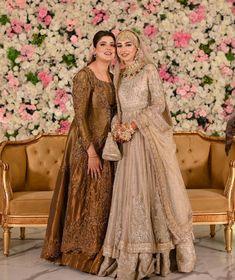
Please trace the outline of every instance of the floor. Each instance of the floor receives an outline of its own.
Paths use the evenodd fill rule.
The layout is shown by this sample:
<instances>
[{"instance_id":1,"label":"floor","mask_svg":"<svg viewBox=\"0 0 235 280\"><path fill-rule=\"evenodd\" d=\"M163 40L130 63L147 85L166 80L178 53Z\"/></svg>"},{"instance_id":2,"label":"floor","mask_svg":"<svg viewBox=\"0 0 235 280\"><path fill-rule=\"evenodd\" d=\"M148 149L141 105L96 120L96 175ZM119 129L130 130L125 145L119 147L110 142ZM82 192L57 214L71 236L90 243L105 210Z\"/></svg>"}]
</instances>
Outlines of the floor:
<instances>
[{"instance_id":1,"label":"floor","mask_svg":"<svg viewBox=\"0 0 235 280\"><path fill-rule=\"evenodd\" d=\"M43 229L32 228L26 230L26 240L19 240L19 229L12 229L12 235L10 256L7 258L2 255L2 239L0 239L0 280L104 280L102 279L109 280L112 278L103 278L79 272L79 271L49 263L39 258L45 230ZM230 280L235 279L235 266L234 262L235 258L235 247L233 253L227 254L224 249L223 232L223 226L217 226L216 231L216 235L214 239L209 238L209 226L194 226L195 244L197 256L197 261L195 271L189 274L173 273L169 276L165 278L159 277L154 277L150 280L164 279L169 280L177 280L182 279L189 280L209 280L213 279L220 280Z\"/></svg>"}]
</instances>

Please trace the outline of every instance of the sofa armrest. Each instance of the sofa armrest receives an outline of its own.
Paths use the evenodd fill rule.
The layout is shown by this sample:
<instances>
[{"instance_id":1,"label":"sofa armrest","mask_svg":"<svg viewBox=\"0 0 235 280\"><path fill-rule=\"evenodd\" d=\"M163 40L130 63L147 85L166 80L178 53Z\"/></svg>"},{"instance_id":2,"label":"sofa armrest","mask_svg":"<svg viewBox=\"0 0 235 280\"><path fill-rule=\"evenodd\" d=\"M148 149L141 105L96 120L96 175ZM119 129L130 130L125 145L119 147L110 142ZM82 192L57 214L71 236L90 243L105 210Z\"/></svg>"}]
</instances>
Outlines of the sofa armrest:
<instances>
[{"instance_id":1,"label":"sofa armrest","mask_svg":"<svg viewBox=\"0 0 235 280\"><path fill-rule=\"evenodd\" d=\"M224 195L227 197L228 201L228 207L229 211L233 211L234 209L234 192L235 174L235 160L231 160L229 164L229 172L227 180L225 186L224 191Z\"/></svg>"},{"instance_id":2,"label":"sofa armrest","mask_svg":"<svg viewBox=\"0 0 235 280\"><path fill-rule=\"evenodd\" d=\"M1 188L0 190L2 194L1 196L3 199L3 213L6 214L8 213L9 209L9 205L10 199L11 201L13 197L13 193L10 180L9 173L9 165L1 160L0 161L0 167L2 171L1 174L2 175L0 181L1 179Z\"/></svg>"}]
</instances>

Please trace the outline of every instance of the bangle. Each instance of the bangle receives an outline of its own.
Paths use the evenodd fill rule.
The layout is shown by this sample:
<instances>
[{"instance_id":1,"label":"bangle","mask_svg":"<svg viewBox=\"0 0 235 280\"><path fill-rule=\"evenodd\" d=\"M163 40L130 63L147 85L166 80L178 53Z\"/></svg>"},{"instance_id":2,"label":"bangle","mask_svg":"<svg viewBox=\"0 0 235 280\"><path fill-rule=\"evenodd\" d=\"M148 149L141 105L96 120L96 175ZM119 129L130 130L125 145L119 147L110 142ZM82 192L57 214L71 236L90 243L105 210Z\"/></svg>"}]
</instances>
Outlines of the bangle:
<instances>
[{"instance_id":1,"label":"bangle","mask_svg":"<svg viewBox=\"0 0 235 280\"><path fill-rule=\"evenodd\" d=\"M92 155L94 156L90 155L92 156L88 155L89 158L97 158L99 156L97 155Z\"/></svg>"}]
</instances>

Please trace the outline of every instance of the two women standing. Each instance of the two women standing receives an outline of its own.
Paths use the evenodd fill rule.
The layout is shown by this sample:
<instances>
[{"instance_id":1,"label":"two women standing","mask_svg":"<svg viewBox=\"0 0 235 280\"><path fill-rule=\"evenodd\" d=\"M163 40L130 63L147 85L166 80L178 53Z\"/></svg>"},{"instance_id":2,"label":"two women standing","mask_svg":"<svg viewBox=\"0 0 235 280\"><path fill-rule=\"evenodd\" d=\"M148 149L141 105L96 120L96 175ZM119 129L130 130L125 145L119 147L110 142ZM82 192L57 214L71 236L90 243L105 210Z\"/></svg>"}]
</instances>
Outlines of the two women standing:
<instances>
[{"instance_id":1,"label":"two women standing","mask_svg":"<svg viewBox=\"0 0 235 280\"><path fill-rule=\"evenodd\" d=\"M112 85L109 81L108 67L115 54L114 38L106 34L95 44L96 60L82 70L75 76L73 94L74 98L75 118L68 137L64 159L60 170L52 203L44 248L42 256L47 259L52 260L92 273L97 273L101 276L111 276L121 280L141 279L158 274L165 276L170 272L174 260L176 261L178 270L182 272L191 272L195 262L195 253L193 243L191 209L176 157L171 122L160 80L155 66L148 57L142 41L134 32L127 30L119 33L116 44L119 61L115 68L114 82L116 89L118 113L113 122L112 132L118 142L122 143L122 157L117 166L112 196L112 169L110 163L100 159L105 139L107 135L111 118L111 106L115 103ZM124 142L123 131L130 134L130 141ZM110 215L109 210L111 195L112 199ZM103 252L100 250L104 241ZM108 216L109 221L106 233ZM97 50L104 47L101 52Z\"/></svg>"}]
</instances>

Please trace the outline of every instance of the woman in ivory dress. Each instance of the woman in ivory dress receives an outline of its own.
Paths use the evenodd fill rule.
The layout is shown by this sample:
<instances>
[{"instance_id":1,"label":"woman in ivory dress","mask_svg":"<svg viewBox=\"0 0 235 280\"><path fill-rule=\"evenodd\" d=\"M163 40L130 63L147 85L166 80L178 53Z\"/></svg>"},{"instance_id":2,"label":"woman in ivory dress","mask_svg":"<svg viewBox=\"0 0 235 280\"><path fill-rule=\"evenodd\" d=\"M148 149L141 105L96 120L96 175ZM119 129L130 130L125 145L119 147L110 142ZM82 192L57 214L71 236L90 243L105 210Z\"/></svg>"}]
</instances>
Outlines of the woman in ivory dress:
<instances>
[{"instance_id":1,"label":"woman in ivory dress","mask_svg":"<svg viewBox=\"0 0 235 280\"><path fill-rule=\"evenodd\" d=\"M195 262L195 252L193 243L192 222L192 216L191 209L175 153L176 148L174 143L172 127L169 113L166 103L162 86L155 66L147 57L143 44L138 35L131 31L126 30L119 33L116 39L117 51L120 62L116 67L115 82L119 113L112 127L113 134L117 141L122 142L122 149L123 155L122 160L118 162L113 189L113 194L108 227L103 248L104 259L99 272L99 276L107 276L116 277L120 280L132 280L141 279L159 274L165 276L169 274L175 264L179 272L189 272L193 270Z\"/></svg>"},{"instance_id":2,"label":"woman in ivory dress","mask_svg":"<svg viewBox=\"0 0 235 280\"><path fill-rule=\"evenodd\" d=\"M115 55L115 37L110 31L100 31L95 34L93 41L94 51L93 58L90 64L81 69L73 78L73 101L75 116L70 129L67 140L63 159L58 175L51 206L45 240L41 257L47 260L69 266L82 271L97 274L103 258L102 253L102 247L107 226L112 194L113 173L110 161L102 161L101 156L103 148L107 135L110 130L110 121L112 117L112 108L115 104L115 97L113 84L109 72L109 66Z\"/></svg>"}]
</instances>

